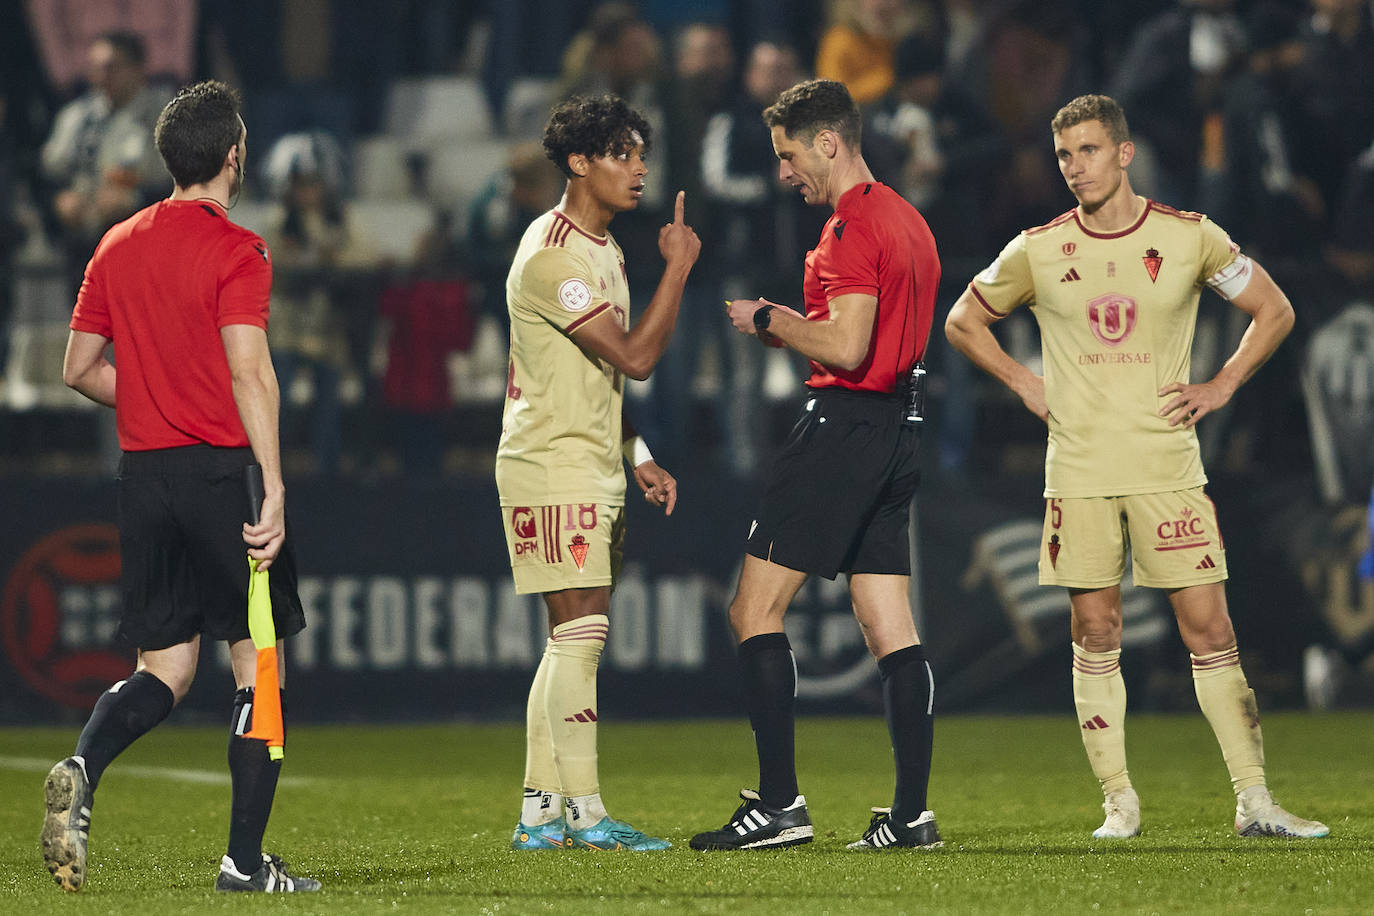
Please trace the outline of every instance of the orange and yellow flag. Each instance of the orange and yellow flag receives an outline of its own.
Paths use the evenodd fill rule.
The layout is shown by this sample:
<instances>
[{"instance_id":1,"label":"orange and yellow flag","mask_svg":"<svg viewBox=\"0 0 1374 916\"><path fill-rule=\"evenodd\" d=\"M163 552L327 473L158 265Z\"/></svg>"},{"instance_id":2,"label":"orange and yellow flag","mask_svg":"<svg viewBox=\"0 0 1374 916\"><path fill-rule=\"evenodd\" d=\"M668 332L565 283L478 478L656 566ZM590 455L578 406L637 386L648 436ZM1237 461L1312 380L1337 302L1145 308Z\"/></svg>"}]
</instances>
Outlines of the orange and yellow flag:
<instances>
[{"instance_id":1,"label":"orange and yellow flag","mask_svg":"<svg viewBox=\"0 0 1374 916\"><path fill-rule=\"evenodd\" d=\"M248 615L250 635L256 650L256 675L252 716L252 728L244 737L266 740L270 759L279 761L284 755L284 728L281 705L276 638L270 594L269 569L258 570L258 561L249 557Z\"/></svg>"}]
</instances>

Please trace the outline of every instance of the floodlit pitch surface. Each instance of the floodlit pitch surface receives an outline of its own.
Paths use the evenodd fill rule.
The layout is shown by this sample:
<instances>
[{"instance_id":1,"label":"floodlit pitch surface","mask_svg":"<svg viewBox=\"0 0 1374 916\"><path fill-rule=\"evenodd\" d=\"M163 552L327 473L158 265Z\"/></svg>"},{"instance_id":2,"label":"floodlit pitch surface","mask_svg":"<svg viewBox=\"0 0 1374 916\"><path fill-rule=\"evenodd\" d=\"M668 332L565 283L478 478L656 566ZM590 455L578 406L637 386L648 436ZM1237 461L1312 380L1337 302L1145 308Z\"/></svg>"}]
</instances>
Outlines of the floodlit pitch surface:
<instances>
[{"instance_id":1,"label":"floodlit pitch surface","mask_svg":"<svg viewBox=\"0 0 1374 916\"><path fill-rule=\"evenodd\" d=\"M931 799L947 846L938 851L855 854L843 848L867 825L869 806L890 802L891 760L882 720L806 718L798 723L799 771L818 834L813 845L766 853L695 853L686 847L691 833L722 824L735 807L737 789L756 783L751 734L744 720L629 723L604 715L601 732L602 788L612 813L677 844L666 853L512 852L507 845L518 813L524 730L516 725L293 726L288 736L286 766L266 844L300 872L325 881L322 895L273 900L273 912L343 914L402 913L1143 913L1374 913L1374 713L1272 714L1264 721L1271 789L1283 805L1332 827L1323 840L1240 839L1232 831L1233 800L1218 748L1201 716L1136 716L1127 724L1133 779L1143 801L1144 833L1131 841L1096 841L1090 835L1102 818L1098 789L1087 768L1071 711L1060 717L970 717L939 720ZM87 886L78 896L60 892L43 868L38 843L45 769L69 751L80 728L0 729L0 913L26 914L265 912L263 906L211 891L227 831L226 729L178 726L175 717L116 761L103 780L94 810Z\"/></svg>"}]
</instances>

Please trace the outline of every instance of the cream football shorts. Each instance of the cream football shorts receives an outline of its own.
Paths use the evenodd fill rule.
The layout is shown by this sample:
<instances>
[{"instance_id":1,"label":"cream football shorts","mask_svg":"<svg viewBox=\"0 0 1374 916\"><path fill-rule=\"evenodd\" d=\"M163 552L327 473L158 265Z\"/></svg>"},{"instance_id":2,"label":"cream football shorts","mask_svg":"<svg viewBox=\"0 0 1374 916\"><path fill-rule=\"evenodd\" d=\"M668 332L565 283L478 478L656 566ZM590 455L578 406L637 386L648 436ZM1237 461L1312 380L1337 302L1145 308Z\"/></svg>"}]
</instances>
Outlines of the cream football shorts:
<instances>
[{"instance_id":1,"label":"cream football shorts","mask_svg":"<svg viewBox=\"0 0 1374 916\"><path fill-rule=\"evenodd\" d=\"M545 506L502 507L504 531L517 594L543 593L573 588L588 588L613 585L619 573L622 560L625 528L623 507L586 503Z\"/></svg>"},{"instance_id":2,"label":"cream football shorts","mask_svg":"<svg viewBox=\"0 0 1374 916\"><path fill-rule=\"evenodd\" d=\"M1084 589L1105 588L1119 583L1124 575L1126 551L1130 550L1135 585L1172 589L1223 581L1227 578L1226 556L1214 506L1201 487L1188 490L1117 497L1047 498L1039 563L1039 583Z\"/></svg>"}]
</instances>

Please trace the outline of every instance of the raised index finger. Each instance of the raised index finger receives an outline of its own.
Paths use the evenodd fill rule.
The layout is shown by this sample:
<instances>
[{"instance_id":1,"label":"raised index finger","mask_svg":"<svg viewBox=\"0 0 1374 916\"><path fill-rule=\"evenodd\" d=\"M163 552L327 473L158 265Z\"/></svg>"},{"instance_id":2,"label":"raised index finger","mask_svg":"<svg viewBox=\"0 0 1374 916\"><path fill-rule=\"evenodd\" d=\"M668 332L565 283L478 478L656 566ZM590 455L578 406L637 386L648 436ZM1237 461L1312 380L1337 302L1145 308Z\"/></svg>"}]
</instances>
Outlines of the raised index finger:
<instances>
[{"instance_id":1,"label":"raised index finger","mask_svg":"<svg viewBox=\"0 0 1374 916\"><path fill-rule=\"evenodd\" d=\"M681 190L676 194L674 224L683 224L684 218L685 191Z\"/></svg>"}]
</instances>

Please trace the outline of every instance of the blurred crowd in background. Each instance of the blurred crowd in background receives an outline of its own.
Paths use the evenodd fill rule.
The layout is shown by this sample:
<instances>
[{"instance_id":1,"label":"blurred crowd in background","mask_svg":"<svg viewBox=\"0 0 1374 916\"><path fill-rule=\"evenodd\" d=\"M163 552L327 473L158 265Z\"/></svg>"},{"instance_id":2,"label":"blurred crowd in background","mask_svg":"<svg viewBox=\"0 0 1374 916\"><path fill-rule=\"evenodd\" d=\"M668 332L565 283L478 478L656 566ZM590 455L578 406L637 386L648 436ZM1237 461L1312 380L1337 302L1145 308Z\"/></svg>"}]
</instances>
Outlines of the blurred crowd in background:
<instances>
[{"instance_id":1,"label":"blurred crowd in background","mask_svg":"<svg viewBox=\"0 0 1374 916\"><path fill-rule=\"evenodd\" d=\"M703 463L747 475L795 409L804 367L731 331L719 303L739 295L799 304L802 259L827 216L780 183L762 111L781 90L810 75L843 80L866 112L862 150L876 174L920 208L933 228L943 258L942 311L1018 230L1046 222L1073 205L1054 164L1048 122L1062 103L1084 92L1108 92L1124 104L1138 151L1131 178L1139 193L1211 216L1275 275L1298 309L1298 330L1244 400L1202 431L1210 467L1288 472L1316 465L1323 489L1361 500L1374 469L1374 4L1367 0L802 0L457 0L130 0L120 3L26 0L0 9L0 473L106 473L113 465L112 420L60 384L67 321L86 259L106 227L171 191L151 140L154 118L178 85L213 76L243 89L250 178L230 217L266 237L276 263L270 338L283 392L284 454L288 475L489 474L506 374L504 276L524 226L559 200L563 181L538 144L550 105L571 94L618 93L652 123L648 189L638 211L619 215L610 229L624 250L635 303L647 303L662 265L655 240L679 188L703 245L669 353L649 383L631 385L630 412L666 467ZM936 442L931 463L947 474L1040 472L1044 429L946 349L937 330L930 349ZM1243 317L1208 295L1195 347L1195 376L1210 376L1244 330ZM1033 363L1038 347L1033 320L1018 314L997 328L1014 356Z\"/></svg>"}]
</instances>

